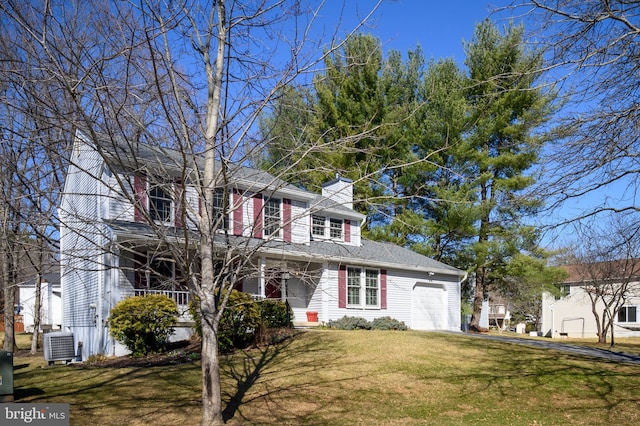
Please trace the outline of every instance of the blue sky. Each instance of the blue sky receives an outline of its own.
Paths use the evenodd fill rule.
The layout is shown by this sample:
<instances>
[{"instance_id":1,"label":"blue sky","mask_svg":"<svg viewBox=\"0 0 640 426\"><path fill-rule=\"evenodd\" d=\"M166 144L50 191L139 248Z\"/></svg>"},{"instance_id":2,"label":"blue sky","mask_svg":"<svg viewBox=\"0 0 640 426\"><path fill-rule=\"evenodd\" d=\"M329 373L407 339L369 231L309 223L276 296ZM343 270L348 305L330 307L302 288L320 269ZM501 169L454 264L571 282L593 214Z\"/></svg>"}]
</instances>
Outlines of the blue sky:
<instances>
[{"instance_id":1,"label":"blue sky","mask_svg":"<svg viewBox=\"0 0 640 426\"><path fill-rule=\"evenodd\" d=\"M461 65L464 61L463 41L472 40L475 25L490 15L490 12L498 6L507 4L506 0L487 1L483 0L388 0L383 2L373 18L361 32L369 33L379 38L385 52L393 49L399 51L404 55L419 44L422 48L426 59L454 58ZM353 1L347 0L348 5L343 14L351 19L347 24L354 25L360 17L375 4L375 0L365 0ZM324 13L332 10L339 14L343 5L342 0L328 0ZM500 16L493 16L494 21L499 22Z\"/></svg>"}]
</instances>

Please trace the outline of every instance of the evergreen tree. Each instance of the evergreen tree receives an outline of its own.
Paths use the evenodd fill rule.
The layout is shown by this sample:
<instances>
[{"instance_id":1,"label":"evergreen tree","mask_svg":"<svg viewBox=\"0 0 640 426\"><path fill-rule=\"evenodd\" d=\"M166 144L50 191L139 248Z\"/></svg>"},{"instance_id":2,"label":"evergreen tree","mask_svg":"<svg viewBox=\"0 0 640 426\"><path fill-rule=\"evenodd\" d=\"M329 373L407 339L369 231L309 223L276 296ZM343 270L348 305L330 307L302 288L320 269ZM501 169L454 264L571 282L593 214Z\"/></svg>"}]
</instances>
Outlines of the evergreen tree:
<instances>
[{"instance_id":1,"label":"evergreen tree","mask_svg":"<svg viewBox=\"0 0 640 426\"><path fill-rule=\"evenodd\" d=\"M503 34L488 20L477 25L473 41L466 46L466 62L469 72L467 98L470 111L470 124L466 138L467 155L461 158L469 163L467 178L476 191L478 211L476 241L473 247L475 283L471 329L478 329L482 302L490 288L499 288L504 281L507 264L520 252L534 250L537 242L535 234L522 220L528 215L534 213L541 204L541 200L525 195L525 190L535 182L529 171L537 160L545 135L536 131L545 123L552 111L554 96L535 86L540 74L541 57L539 53L528 51L525 47L522 27L508 26Z\"/></svg>"}]
</instances>

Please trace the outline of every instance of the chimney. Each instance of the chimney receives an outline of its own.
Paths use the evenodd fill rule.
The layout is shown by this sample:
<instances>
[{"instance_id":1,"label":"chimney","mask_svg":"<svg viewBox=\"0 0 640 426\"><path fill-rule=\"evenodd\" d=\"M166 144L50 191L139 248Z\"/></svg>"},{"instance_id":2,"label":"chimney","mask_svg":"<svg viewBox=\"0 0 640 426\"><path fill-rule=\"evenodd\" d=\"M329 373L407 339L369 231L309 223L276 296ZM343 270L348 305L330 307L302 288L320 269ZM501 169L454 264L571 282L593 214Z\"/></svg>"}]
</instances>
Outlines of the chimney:
<instances>
[{"instance_id":1,"label":"chimney","mask_svg":"<svg viewBox=\"0 0 640 426\"><path fill-rule=\"evenodd\" d=\"M342 177L338 174L336 174L336 178L328 182L322 184L322 196L331 199L338 205L351 209L353 209L353 181L350 179Z\"/></svg>"}]
</instances>

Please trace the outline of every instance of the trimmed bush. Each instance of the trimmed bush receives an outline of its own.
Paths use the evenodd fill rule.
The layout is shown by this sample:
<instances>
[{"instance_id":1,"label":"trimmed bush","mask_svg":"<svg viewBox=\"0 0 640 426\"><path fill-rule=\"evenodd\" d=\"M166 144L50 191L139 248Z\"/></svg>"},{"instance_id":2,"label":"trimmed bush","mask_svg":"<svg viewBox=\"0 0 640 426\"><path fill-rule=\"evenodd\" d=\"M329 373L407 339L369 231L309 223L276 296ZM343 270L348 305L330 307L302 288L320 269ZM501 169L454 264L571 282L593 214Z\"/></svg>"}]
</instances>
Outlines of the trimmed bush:
<instances>
[{"instance_id":1,"label":"trimmed bush","mask_svg":"<svg viewBox=\"0 0 640 426\"><path fill-rule=\"evenodd\" d=\"M244 349L253 343L260 326L260 312L257 301L253 300L250 294L232 290L227 305L220 322L218 332L218 347L221 352L230 352L236 349Z\"/></svg>"},{"instance_id":2,"label":"trimmed bush","mask_svg":"<svg viewBox=\"0 0 640 426\"><path fill-rule=\"evenodd\" d=\"M263 327L267 329L276 328L289 328L293 326L292 320L293 318L293 312L289 304L280 300L272 299L264 299L259 302L260 315L262 321Z\"/></svg>"},{"instance_id":3,"label":"trimmed bush","mask_svg":"<svg viewBox=\"0 0 640 426\"><path fill-rule=\"evenodd\" d=\"M232 290L229 299L218 328L218 347L221 352L230 352L236 349L244 349L254 342L261 325L260 310L258 304L249 294ZM189 307L189 311L195 322L195 330L198 336L202 337L202 324L198 304L196 300L191 300Z\"/></svg>"},{"instance_id":4,"label":"trimmed bush","mask_svg":"<svg viewBox=\"0 0 640 426\"><path fill-rule=\"evenodd\" d=\"M371 329L371 323L365 319L361 317L350 317L345 315L345 316L338 320L331 320L327 323L329 327L341 330L349 330L364 329L368 330Z\"/></svg>"},{"instance_id":5,"label":"trimmed bush","mask_svg":"<svg viewBox=\"0 0 640 426\"><path fill-rule=\"evenodd\" d=\"M388 316L377 318L372 321L372 329L377 330L396 330L403 331L407 330L407 326L402 322Z\"/></svg>"},{"instance_id":6,"label":"trimmed bush","mask_svg":"<svg viewBox=\"0 0 640 426\"><path fill-rule=\"evenodd\" d=\"M111 335L117 340L123 343L131 351L133 356L142 356L152 353L164 351L169 339L173 332L179 315L176 303L169 297L162 295L148 295L127 298L119 302L111 311L109 322Z\"/></svg>"}]
</instances>

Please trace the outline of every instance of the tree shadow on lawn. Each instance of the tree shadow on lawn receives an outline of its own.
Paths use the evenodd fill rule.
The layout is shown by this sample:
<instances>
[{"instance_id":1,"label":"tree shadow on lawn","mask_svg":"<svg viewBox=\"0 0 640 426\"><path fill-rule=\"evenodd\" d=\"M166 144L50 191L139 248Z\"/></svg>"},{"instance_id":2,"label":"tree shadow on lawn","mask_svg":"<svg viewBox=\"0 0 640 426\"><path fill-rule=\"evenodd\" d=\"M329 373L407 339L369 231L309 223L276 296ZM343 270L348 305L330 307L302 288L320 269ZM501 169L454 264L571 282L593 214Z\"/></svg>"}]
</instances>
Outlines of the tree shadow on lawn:
<instances>
[{"instance_id":1,"label":"tree shadow on lawn","mask_svg":"<svg viewBox=\"0 0 640 426\"><path fill-rule=\"evenodd\" d=\"M235 391L224 393L223 400L227 402L222 414L226 423L233 419L241 424L250 423L261 423L260 414L255 413L252 406L249 411L250 417L244 415L240 407L262 400L270 407L262 415L270 415L268 422L283 423L308 423L313 420L308 417L314 413L294 412L284 407L285 403L277 397L284 397L292 391L296 396L296 403L303 404L305 390L310 398L310 404L319 405L330 405L331 401L319 401L312 390L341 382L361 379L358 374L347 375L336 378L325 378L318 381L316 372L328 365L335 367L340 365L339 349L331 339L324 338L324 332L308 331L289 337L287 341L274 346L270 346L245 352L245 357L240 363L236 357L221 365L221 374L232 379L235 385L230 387ZM303 336L304 345L294 347ZM263 388L253 389L258 382ZM314 380L304 380L310 377Z\"/></svg>"},{"instance_id":2,"label":"tree shadow on lawn","mask_svg":"<svg viewBox=\"0 0 640 426\"><path fill-rule=\"evenodd\" d=\"M640 396L628 389L640 386L640 370L637 366L588 355L568 353L557 350L514 343L470 339L459 344L469 347L485 349L490 359L482 358L477 360L478 368L451 379L466 384L472 377L477 386L472 392L493 395L498 398L514 399L514 386L521 396L531 395L531 399L540 403L547 403L544 396L554 396L556 400L552 404L562 407L565 412L583 415L592 412L598 418L603 416L602 412L610 413L604 416L619 416L621 405L630 408L640 405ZM556 399L565 396L563 401Z\"/></svg>"}]
</instances>

